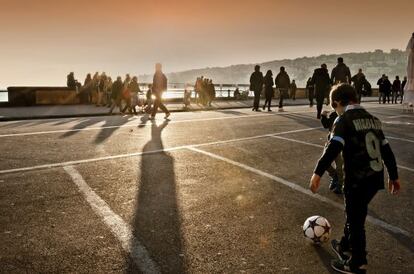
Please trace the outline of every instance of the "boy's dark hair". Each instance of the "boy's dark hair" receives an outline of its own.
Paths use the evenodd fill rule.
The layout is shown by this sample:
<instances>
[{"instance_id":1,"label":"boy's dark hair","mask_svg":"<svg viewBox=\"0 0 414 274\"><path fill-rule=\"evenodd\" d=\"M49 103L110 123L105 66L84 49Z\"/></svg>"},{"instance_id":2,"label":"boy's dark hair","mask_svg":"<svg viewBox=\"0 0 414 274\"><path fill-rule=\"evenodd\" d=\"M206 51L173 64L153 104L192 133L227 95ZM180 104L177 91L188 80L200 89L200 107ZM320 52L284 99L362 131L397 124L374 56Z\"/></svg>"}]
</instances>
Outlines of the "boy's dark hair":
<instances>
[{"instance_id":1,"label":"boy's dark hair","mask_svg":"<svg viewBox=\"0 0 414 274\"><path fill-rule=\"evenodd\" d=\"M349 105L350 102L358 102L356 90L351 85L342 83L332 87L330 94L330 98L331 106L334 108L338 107L334 101L340 102L340 105L345 106Z\"/></svg>"}]
</instances>

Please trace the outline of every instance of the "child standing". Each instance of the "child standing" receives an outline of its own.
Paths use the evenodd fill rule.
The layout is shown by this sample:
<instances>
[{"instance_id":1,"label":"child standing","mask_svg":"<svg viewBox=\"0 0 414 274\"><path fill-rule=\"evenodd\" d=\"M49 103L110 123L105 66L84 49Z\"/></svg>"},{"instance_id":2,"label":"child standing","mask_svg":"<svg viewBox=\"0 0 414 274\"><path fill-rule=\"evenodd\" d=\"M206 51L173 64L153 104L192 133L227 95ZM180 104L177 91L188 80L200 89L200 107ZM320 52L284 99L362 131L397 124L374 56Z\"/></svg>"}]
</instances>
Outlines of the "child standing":
<instances>
[{"instance_id":1,"label":"child standing","mask_svg":"<svg viewBox=\"0 0 414 274\"><path fill-rule=\"evenodd\" d=\"M340 241L333 240L331 244L334 251L338 255L338 260L333 261L331 265L334 270L343 273L355 273L362 274L366 273L367 260L366 255L366 239L364 226L368 209L368 205L378 191L384 188L384 169L383 162L386 165L389 177L388 185L389 191L393 194L397 194L400 189L396 160L389 144L383 133L380 120L373 116L357 103L358 99L355 89L351 86L346 84L341 84L334 87L330 93L331 105L340 116L335 121L329 143L318 163L310 182L310 190L315 193L319 188L321 176L342 150L343 155L345 175L345 182L344 187L346 222L344 230L344 235Z\"/></svg>"}]
</instances>

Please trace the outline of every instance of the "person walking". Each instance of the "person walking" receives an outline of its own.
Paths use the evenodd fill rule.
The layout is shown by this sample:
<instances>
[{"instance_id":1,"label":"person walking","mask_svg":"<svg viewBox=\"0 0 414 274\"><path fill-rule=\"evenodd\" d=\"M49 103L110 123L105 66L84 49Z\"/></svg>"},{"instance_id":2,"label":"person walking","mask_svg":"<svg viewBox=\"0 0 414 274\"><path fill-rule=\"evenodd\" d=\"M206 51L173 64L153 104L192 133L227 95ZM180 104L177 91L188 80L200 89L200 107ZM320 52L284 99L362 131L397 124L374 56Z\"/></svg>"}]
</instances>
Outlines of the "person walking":
<instances>
[{"instance_id":1,"label":"person walking","mask_svg":"<svg viewBox=\"0 0 414 274\"><path fill-rule=\"evenodd\" d=\"M317 105L317 119L321 119L321 114L325 97L325 94L329 92L331 86L331 82L326 64L322 64L320 68L316 69L315 69L311 82L313 83L315 90L315 94Z\"/></svg>"},{"instance_id":2,"label":"person walking","mask_svg":"<svg viewBox=\"0 0 414 274\"><path fill-rule=\"evenodd\" d=\"M163 72L162 71L162 64L158 62L155 66L155 71L156 69L153 79L152 90L153 94L155 97L154 106L152 112L151 119L155 119L156 114L159 107L165 114L165 118L166 120L170 116L170 112L168 110L162 102L162 93L167 90L167 78Z\"/></svg>"},{"instance_id":3,"label":"person walking","mask_svg":"<svg viewBox=\"0 0 414 274\"><path fill-rule=\"evenodd\" d=\"M264 78L265 94L265 102L263 106L263 110L265 110L266 106L268 106L268 110L269 112L272 111L271 108L271 101L274 95L273 84L274 86L273 74L271 70L268 70Z\"/></svg>"},{"instance_id":4,"label":"person walking","mask_svg":"<svg viewBox=\"0 0 414 274\"><path fill-rule=\"evenodd\" d=\"M283 101L284 97L288 97L288 92L290 85L290 80L289 76L285 70L285 67L281 66L283 67L280 67L280 71L276 77L275 82L276 88L278 88L280 92L279 103L279 112L283 112L284 111L283 106Z\"/></svg>"},{"instance_id":5,"label":"person walking","mask_svg":"<svg viewBox=\"0 0 414 274\"><path fill-rule=\"evenodd\" d=\"M331 82L332 84L345 83L350 84L351 82L351 75L349 67L345 65L343 58L341 57L340 56L337 60L337 64L333 69L331 73Z\"/></svg>"},{"instance_id":6,"label":"person walking","mask_svg":"<svg viewBox=\"0 0 414 274\"><path fill-rule=\"evenodd\" d=\"M256 70L251 74L250 81L250 90L254 92L254 101L252 111L260 111L259 108L260 96L263 86L264 78L259 65L256 65L254 69Z\"/></svg>"},{"instance_id":7,"label":"person walking","mask_svg":"<svg viewBox=\"0 0 414 274\"><path fill-rule=\"evenodd\" d=\"M93 83L92 78L90 73L88 73L84 81L84 84L82 88L81 97L84 100L80 100L87 104L93 103L92 102L92 95L93 89L92 87Z\"/></svg>"},{"instance_id":8,"label":"person walking","mask_svg":"<svg viewBox=\"0 0 414 274\"><path fill-rule=\"evenodd\" d=\"M310 77L307 82L306 85L306 89L308 93L308 97L310 104L309 102L309 107L313 107L314 101L313 103L314 97L314 83L312 81L312 77Z\"/></svg>"},{"instance_id":9,"label":"person walking","mask_svg":"<svg viewBox=\"0 0 414 274\"><path fill-rule=\"evenodd\" d=\"M353 84L358 96L358 104L359 102L360 104L363 91L363 88L366 81L366 78L362 71L361 67L358 71L358 73L354 75L351 79L351 82L353 82Z\"/></svg>"},{"instance_id":10,"label":"person walking","mask_svg":"<svg viewBox=\"0 0 414 274\"><path fill-rule=\"evenodd\" d=\"M110 109L109 114L112 114L113 110L117 105L118 107L120 112L122 112L122 107L121 103L122 99L123 83L121 78L119 75L116 80L112 85L111 99L112 103Z\"/></svg>"}]
</instances>

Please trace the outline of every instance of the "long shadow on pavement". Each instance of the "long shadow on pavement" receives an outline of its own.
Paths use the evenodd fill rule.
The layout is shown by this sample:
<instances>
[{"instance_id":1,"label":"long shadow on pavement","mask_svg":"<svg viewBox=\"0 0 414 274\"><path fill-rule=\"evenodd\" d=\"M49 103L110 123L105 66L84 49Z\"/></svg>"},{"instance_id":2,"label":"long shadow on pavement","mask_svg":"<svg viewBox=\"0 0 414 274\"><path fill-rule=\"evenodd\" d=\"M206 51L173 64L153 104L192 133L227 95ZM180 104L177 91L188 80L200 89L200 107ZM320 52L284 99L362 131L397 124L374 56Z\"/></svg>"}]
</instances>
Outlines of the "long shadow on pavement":
<instances>
[{"instance_id":1,"label":"long shadow on pavement","mask_svg":"<svg viewBox=\"0 0 414 274\"><path fill-rule=\"evenodd\" d=\"M174 160L166 151L161 153L145 154L142 157L138 178L138 192L136 198L136 206L135 213L132 225L134 234L142 243L147 249L149 254L159 265L163 273L185 273L186 271L184 264L185 250L181 229L181 220L180 211L177 199L177 189L175 177ZM168 124L168 120L158 126L155 121L151 121L151 140L143 147L143 152L163 149L163 144L161 136L162 131ZM130 260L127 272L131 273L134 268L133 262ZM143 127L147 121L143 119Z\"/></svg>"}]
</instances>

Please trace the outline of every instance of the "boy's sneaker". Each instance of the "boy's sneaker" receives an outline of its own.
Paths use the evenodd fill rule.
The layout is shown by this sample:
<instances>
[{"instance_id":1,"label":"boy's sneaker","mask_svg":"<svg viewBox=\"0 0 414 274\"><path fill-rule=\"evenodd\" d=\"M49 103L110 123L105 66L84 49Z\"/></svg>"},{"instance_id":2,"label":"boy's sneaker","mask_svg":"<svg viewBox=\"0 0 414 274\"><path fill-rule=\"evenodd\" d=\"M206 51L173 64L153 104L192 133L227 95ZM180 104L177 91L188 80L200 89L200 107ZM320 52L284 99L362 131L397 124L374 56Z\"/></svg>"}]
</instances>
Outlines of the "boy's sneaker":
<instances>
[{"instance_id":1,"label":"boy's sneaker","mask_svg":"<svg viewBox=\"0 0 414 274\"><path fill-rule=\"evenodd\" d=\"M350 274L366 274L367 269L367 265L353 266L352 265L350 260L335 260L331 262L331 267L336 271L341 273Z\"/></svg>"},{"instance_id":2,"label":"boy's sneaker","mask_svg":"<svg viewBox=\"0 0 414 274\"><path fill-rule=\"evenodd\" d=\"M346 251L343 250L340 244L340 242L334 239L334 240L331 241L331 245L332 249L340 260L348 260L350 257L350 253Z\"/></svg>"}]
</instances>

